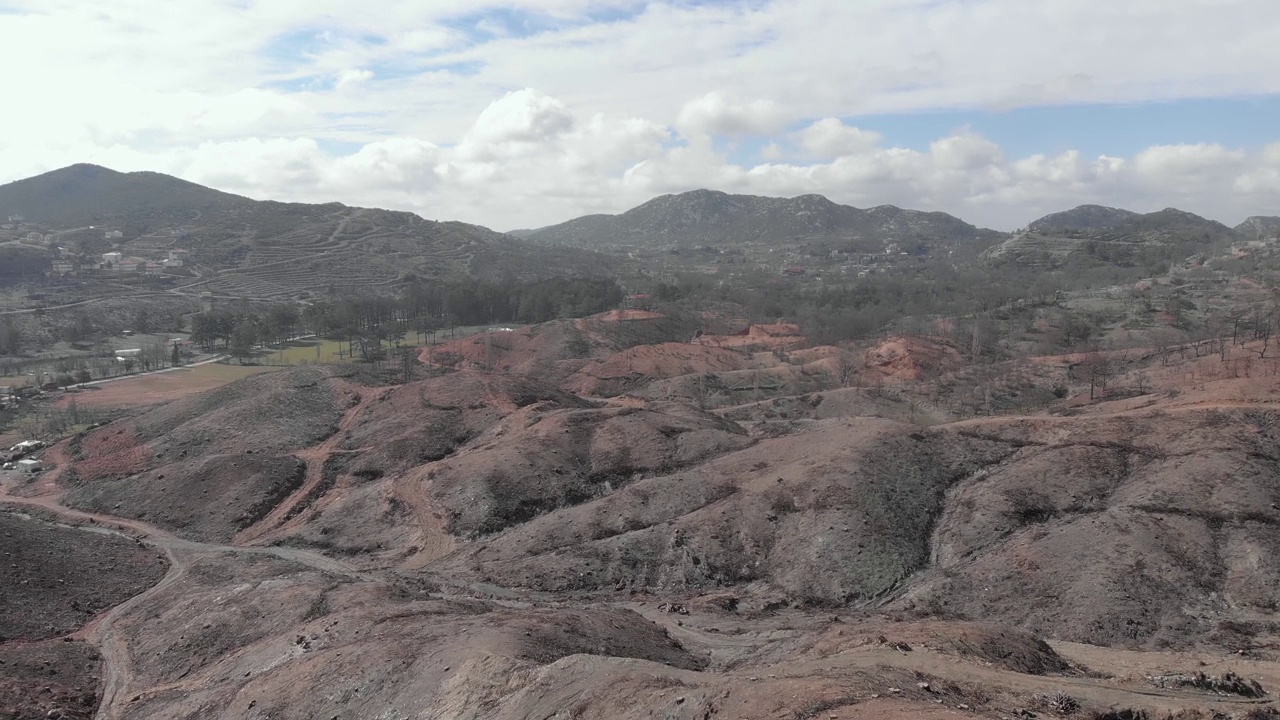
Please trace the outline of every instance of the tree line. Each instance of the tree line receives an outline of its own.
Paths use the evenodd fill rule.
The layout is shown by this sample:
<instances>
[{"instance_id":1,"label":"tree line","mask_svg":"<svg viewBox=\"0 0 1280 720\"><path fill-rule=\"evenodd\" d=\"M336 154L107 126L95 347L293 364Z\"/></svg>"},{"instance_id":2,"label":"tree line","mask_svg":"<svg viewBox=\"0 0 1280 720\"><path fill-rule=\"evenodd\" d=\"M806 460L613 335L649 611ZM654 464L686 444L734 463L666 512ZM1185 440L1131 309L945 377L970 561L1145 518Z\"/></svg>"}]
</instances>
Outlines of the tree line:
<instances>
[{"instance_id":1,"label":"tree line","mask_svg":"<svg viewBox=\"0 0 1280 720\"><path fill-rule=\"evenodd\" d=\"M552 278L544 280L491 283L470 281L448 282L410 281L395 295L361 295L316 301L304 306L281 304L256 313L217 309L196 314L192 317L191 340L208 351L222 347L241 360L251 355L256 344L273 344L307 334L347 341L351 353L369 361L384 359L386 345L399 344L411 332L421 340L447 328L500 323L540 323L560 317L580 317L616 308L623 300L623 289L613 280Z\"/></svg>"}]
</instances>

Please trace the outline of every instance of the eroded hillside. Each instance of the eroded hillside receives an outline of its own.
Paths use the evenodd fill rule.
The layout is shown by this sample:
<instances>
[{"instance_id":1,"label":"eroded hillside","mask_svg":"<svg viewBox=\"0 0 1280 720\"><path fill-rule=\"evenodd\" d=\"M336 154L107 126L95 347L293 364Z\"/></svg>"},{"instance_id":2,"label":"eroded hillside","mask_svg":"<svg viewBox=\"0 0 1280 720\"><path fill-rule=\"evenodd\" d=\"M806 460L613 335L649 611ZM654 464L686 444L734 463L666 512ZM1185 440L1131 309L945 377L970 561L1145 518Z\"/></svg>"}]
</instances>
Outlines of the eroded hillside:
<instances>
[{"instance_id":1,"label":"eroded hillside","mask_svg":"<svg viewBox=\"0 0 1280 720\"><path fill-rule=\"evenodd\" d=\"M986 381L987 409L979 418L948 398L968 373L961 350L942 338L898 336L860 347L814 347L782 325L678 339L683 323L641 313L565 321L438 346L420 359L429 379L385 385L354 372L317 366L255 376L212 392L147 409L66 441L51 454L58 466L37 481L5 487L3 501L39 514L25 523L83 525L174 565L164 580L132 598L105 596L47 636L83 640L103 653L100 717L745 718L1018 717L1137 710L1194 717L1264 717L1280 675L1274 651L1280 490L1277 386L1272 376L1210 371L1230 357L1163 358L1156 352L1115 358L1112 384L1133 390L1091 400L1076 357L996 370L1018 380ZM991 389L1057 384L1065 389L1043 412L991 413Z\"/></svg>"}]
</instances>

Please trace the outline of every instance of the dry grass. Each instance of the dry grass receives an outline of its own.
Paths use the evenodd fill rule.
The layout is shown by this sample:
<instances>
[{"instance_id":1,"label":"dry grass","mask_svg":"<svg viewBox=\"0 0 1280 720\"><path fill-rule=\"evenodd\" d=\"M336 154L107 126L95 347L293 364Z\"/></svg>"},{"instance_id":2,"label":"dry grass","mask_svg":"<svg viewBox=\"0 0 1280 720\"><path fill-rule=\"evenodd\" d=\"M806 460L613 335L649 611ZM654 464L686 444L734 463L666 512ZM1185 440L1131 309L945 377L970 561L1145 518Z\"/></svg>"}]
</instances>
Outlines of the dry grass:
<instances>
[{"instance_id":1,"label":"dry grass","mask_svg":"<svg viewBox=\"0 0 1280 720\"><path fill-rule=\"evenodd\" d=\"M68 393L57 402L58 407L65 407L73 402L83 408L113 409L154 405L189 396L224 386L234 381L262 373L281 370L277 367L228 365L214 363L205 365L111 382Z\"/></svg>"}]
</instances>

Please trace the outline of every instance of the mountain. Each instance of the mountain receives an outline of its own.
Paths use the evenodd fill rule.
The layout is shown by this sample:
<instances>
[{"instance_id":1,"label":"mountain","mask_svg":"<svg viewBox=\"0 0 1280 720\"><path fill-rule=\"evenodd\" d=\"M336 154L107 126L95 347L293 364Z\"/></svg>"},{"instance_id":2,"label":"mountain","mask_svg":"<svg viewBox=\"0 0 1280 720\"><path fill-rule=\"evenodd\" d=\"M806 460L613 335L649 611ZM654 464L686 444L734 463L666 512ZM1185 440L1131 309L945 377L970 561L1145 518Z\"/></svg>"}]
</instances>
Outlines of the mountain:
<instances>
[{"instance_id":1,"label":"mountain","mask_svg":"<svg viewBox=\"0 0 1280 720\"><path fill-rule=\"evenodd\" d=\"M930 247L988 243L998 235L993 231L980 229L946 213L908 210L886 205L865 210L835 203L820 195L811 194L788 198L728 194L710 190L697 190L678 194L661 196L618 215L589 215L531 232L529 239L545 243L593 247L624 245L673 246L708 244L775 244L797 241L837 241L857 251L876 252L890 242L905 246L926 245Z\"/></svg>"},{"instance_id":2,"label":"mountain","mask_svg":"<svg viewBox=\"0 0 1280 720\"><path fill-rule=\"evenodd\" d=\"M1274 216L1251 216L1233 229L1245 238L1250 240L1274 238L1280 237L1280 217Z\"/></svg>"},{"instance_id":3,"label":"mountain","mask_svg":"<svg viewBox=\"0 0 1280 720\"><path fill-rule=\"evenodd\" d=\"M520 277L579 276L608 270L605 258L570 248L547 249L477 225L427 220L413 213L349 207L338 203L313 204L255 201L154 172L123 173L83 163L0 186L0 219L20 214L26 222L54 232L55 242L92 255L114 249L125 255L157 260L171 250L186 250L201 279L187 288L191 292L209 291L218 295L259 298L284 298L337 290L372 290L392 284L408 272L423 277L471 276L495 281L509 275ZM107 241L102 230L120 230L121 238Z\"/></svg>"},{"instance_id":4,"label":"mountain","mask_svg":"<svg viewBox=\"0 0 1280 720\"><path fill-rule=\"evenodd\" d=\"M250 207L255 201L154 172L121 173L107 168L88 164L77 164L30 178L0 185L0 218L19 214L28 222L63 228L105 224L119 221L144 222L149 218L178 222L195 218L207 212L223 212Z\"/></svg>"},{"instance_id":5,"label":"mountain","mask_svg":"<svg viewBox=\"0 0 1280 720\"><path fill-rule=\"evenodd\" d=\"M1072 209L1047 215L1032 223L1027 228L1033 232L1050 233L1065 231L1088 231L1109 229L1138 216L1137 212L1097 205L1082 205Z\"/></svg>"},{"instance_id":6,"label":"mountain","mask_svg":"<svg viewBox=\"0 0 1280 720\"><path fill-rule=\"evenodd\" d=\"M1059 267L1073 262L1134 267L1150 267L1153 271L1167 268L1168 262L1175 262L1200 253L1219 253L1241 237L1237 232L1221 223L1173 208L1145 214L1098 206L1081 206L1071 210L1046 216L1032 223L1024 230L1016 232L986 252L988 259L1039 267Z\"/></svg>"}]
</instances>

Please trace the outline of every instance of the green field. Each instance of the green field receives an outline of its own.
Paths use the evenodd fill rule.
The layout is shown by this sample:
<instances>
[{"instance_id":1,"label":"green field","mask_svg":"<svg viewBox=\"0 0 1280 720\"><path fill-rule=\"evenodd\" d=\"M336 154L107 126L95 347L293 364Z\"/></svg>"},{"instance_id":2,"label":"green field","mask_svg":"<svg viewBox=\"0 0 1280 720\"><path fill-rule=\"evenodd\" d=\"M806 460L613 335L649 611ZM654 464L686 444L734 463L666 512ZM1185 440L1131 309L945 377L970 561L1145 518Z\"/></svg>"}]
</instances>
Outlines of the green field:
<instances>
[{"instance_id":1,"label":"green field","mask_svg":"<svg viewBox=\"0 0 1280 720\"><path fill-rule=\"evenodd\" d=\"M263 350L255 354L255 360L260 363L282 365L327 364L354 362L347 353L347 342L324 338L310 338L290 342L282 346ZM443 331L436 335L436 345L486 331L491 326L459 326L453 332ZM410 332L402 342L402 346L416 347L417 336ZM504 325L504 327L524 327L517 325ZM359 358L359 350L357 345L355 357Z\"/></svg>"},{"instance_id":2,"label":"green field","mask_svg":"<svg viewBox=\"0 0 1280 720\"><path fill-rule=\"evenodd\" d=\"M297 365L308 364L341 363L350 362L351 358L345 355L347 344L341 341L313 338L305 340L296 340L278 348L265 350L256 357L259 361L277 364Z\"/></svg>"}]
</instances>

